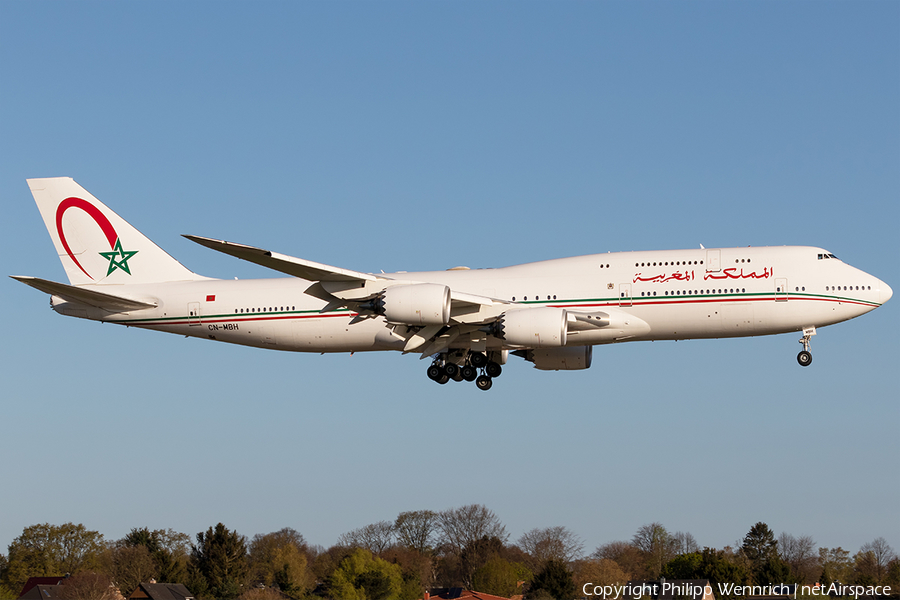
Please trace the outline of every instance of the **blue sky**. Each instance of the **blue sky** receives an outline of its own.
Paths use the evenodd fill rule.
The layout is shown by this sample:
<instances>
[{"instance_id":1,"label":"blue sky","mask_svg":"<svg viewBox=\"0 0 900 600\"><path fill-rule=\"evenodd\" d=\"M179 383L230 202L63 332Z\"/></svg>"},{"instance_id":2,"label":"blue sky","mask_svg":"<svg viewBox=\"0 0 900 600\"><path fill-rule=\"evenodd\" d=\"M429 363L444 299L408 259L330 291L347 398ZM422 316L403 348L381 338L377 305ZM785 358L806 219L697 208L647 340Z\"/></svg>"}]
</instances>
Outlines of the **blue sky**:
<instances>
[{"instance_id":1,"label":"blue sky","mask_svg":"<svg viewBox=\"0 0 900 600\"><path fill-rule=\"evenodd\" d=\"M274 273L201 248L179 234L196 234L263 246L285 253L364 272L496 266L605 251L756 245L817 245L898 288L897 226L900 217L900 3L772 2L89 3L0 3L0 177L2 273L65 279L25 182L26 177L71 176L194 271L214 277L270 277ZM0 296L6 321L0 356L0 553L28 524L74 521L118 539L133 527L172 528L192 535L220 521L248 536L293 526L312 543L330 546L343 532L408 511L483 503L496 512L515 539L530 528L565 525L583 537L588 551L655 521L716 548L735 543L756 523L852 550L881 535L900 551L898 300L857 320L818 331L809 370L795 364L799 334L739 340L641 343L597 348L588 372L544 373L517 359L486 395L465 384L438 386L425 378L426 362L395 354L303 355L236 347L64 318L49 311L47 296L7 279Z\"/></svg>"}]
</instances>

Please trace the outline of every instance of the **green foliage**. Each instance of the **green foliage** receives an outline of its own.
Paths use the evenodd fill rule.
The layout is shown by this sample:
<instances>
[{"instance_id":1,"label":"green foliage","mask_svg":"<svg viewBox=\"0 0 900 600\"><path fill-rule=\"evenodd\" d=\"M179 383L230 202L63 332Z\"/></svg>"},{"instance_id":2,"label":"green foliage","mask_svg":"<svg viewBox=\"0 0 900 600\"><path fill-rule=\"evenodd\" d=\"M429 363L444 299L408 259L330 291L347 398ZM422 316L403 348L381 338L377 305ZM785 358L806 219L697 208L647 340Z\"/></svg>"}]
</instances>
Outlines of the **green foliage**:
<instances>
[{"instance_id":1,"label":"green foliage","mask_svg":"<svg viewBox=\"0 0 900 600\"><path fill-rule=\"evenodd\" d=\"M701 578L701 571L703 563L703 554L700 552L690 552L692 553L682 554L677 556L666 564L662 570L661 575L667 579L694 579Z\"/></svg>"},{"instance_id":2,"label":"green foliage","mask_svg":"<svg viewBox=\"0 0 900 600\"><path fill-rule=\"evenodd\" d=\"M762 585L782 583L794 583L790 568L777 554L768 559L754 574L754 584L758 585Z\"/></svg>"},{"instance_id":3,"label":"green foliage","mask_svg":"<svg viewBox=\"0 0 900 600\"><path fill-rule=\"evenodd\" d=\"M147 527L142 528L133 528L121 541L126 547L145 546L150 553L160 550L160 541L155 532L151 532Z\"/></svg>"},{"instance_id":4,"label":"green foliage","mask_svg":"<svg viewBox=\"0 0 900 600\"><path fill-rule=\"evenodd\" d=\"M657 578L665 565L675 556L676 541L663 525L657 522L640 527L632 539L632 544L642 552L646 570L651 578Z\"/></svg>"},{"instance_id":5,"label":"green foliage","mask_svg":"<svg viewBox=\"0 0 900 600\"><path fill-rule=\"evenodd\" d=\"M889 585L892 590L900 590L900 558L895 557L888 563L887 574L884 581L884 584Z\"/></svg>"},{"instance_id":6,"label":"green foliage","mask_svg":"<svg viewBox=\"0 0 900 600\"><path fill-rule=\"evenodd\" d=\"M112 579L123 595L128 595L137 588L140 583L148 581L152 578L158 578L158 566L146 546L142 545L126 546L110 549L107 564L105 571Z\"/></svg>"},{"instance_id":7,"label":"green foliage","mask_svg":"<svg viewBox=\"0 0 900 600\"><path fill-rule=\"evenodd\" d=\"M605 558L580 560L575 562L573 576L576 586L576 590L583 591L585 584L590 584L593 586L616 585L623 585L629 581L628 576L616 562L610 559Z\"/></svg>"},{"instance_id":8,"label":"green foliage","mask_svg":"<svg viewBox=\"0 0 900 600\"><path fill-rule=\"evenodd\" d=\"M389 562L400 566L403 579L403 591L400 598L416 599L422 597L426 588L434 587L432 584L435 562L431 552L422 553L410 548L398 545L384 552L380 557Z\"/></svg>"},{"instance_id":9,"label":"green foliage","mask_svg":"<svg viewBox=\"0 0 900 600\"><path fill-rule=\"evenodd\" d=\"M460 555L460 560L464 582L467 587L472 587L474 573L490 559L497 556L503 552L505 548L503 541L494 536L486 536L479 539L469 542L464 548Z\"/></svg>"},{"instance_id":10,"label":"green foliage","mask_svg":"<svg viewBox=\"0 0 900 600\"><path fill-rule=\"evenodd\" d=\"M293 529L286 528L279 531L263 535L255 535L251 543L249 553L250 578L252 583L261 584L267 587L276 586L284 593L294 598L298 598L304 595L310 584L306 552L306 543L302 536Z\"/></svg>"},{"instance_id":11,"label":"green foliage","mask_svg":"<svg viewBox=\"0 0 900 600\"><path fill-rule=\"evenodd\" d=\"M196 598L207 598L209 595L209 584L204 576L196 565L189 563L186 572L186 576L182 581L189 591L190 590Z\"/></svg>"},{"instance_id":12,"label":"green foliage","mask_svg":"<svg viewBox=\"0 0 900 600\"><path fill-rule=\"evenodd\" d=\"M852 581L853 563L850 558L849 552L840 547L830 549L826 548L819 548L819 561L822 567L822 572L818 582L828 585L836 581L847 582Z\"/></svg>"},{"instance_id":13,"label":"green foliage","mask_svg":"<svg viewBox=\"0 0 900 600\"><path fill-rule=\"evenodd\" d=\"M575 596L576 590L573 576L564 562L557 559L550 559L539 573L533 578L526 598L533 600L547 594L555 600L569 600Z\"/></svg>"},{"instance_id":14,"label":"green foliage","mask_svg":"<svg viewBox=\"0 0 900 600\"><path fill-rule=\"evenodd\" d=\"M229 530L220 522L214 527L210 527L206 533L197 533L197 543L193 548L192 561L208 584L210 595L225 600L236 598L241 592L248 574L246 539L235 532Z\"/></svg>"},{"instance_id":15,"label":"green foliage","mask_svg":"<svg viewBox=\"0 0 900 600\"><path fill-rule=\"evenodd\" d=\"M386 600L400 597L403 585L403 580L400 567L374 556L369 550L358 548L344 559L331 575L328 586L332 596L344 600Z\"/></svg>"},{"instance_id":16,"label":"green foliage","mask_svg":"<svg viewBox=\"0 0 900 600\"><path fill-rule=\"evenodd\" d=\"M752 574L752 581L758 585L762 585L773 582L770 577L781 573L780 559L777 549L777 542L773 533L766 523L758 522L752 527L743 540L741 550L750 563ZM773 581L778 584L781 581Z\"/></svg>"},{"instance_id":17,"label":"green foliage","mask_svg":"<svg viewBox=\"0 0 900 600\"><path fill-rule=\"evenodd\" d=\"M728 599L736 598L735 595L718 594L718 584L731 583L742 586L748 584L750 580L750 574L746 567L726 552L708 548L704 548L699 569L693 579L708 579L717 591L717 597Z\"/></svg>"},{"instance_id":18,"label":"green foliage","mask_svg":"<svg viewBox=\"0 0 900 600\"><path fill-rule=\"evenodd\" d=\"M3 574L2 584L10 590L19 591L29 577L63 575L67 573L75 574L85 570L100 568L100 559L105 547L103 537L99 532L87 530L82 524L66 523L62 525L39 524L28 527L9 545L8 564Z\"/></svg>"},{"instance_id":19,"label":"green foliage","mask_svg":"<svg viewBox=\"0 0 900 600\"><path fill-rule=\"evenodd\" d=\"M773 534L768 525L762 522L757 522L744 537L741 548L744 554L755 568L760 567L768 561L773 555L777 555L777 542Z\"/></svg>"},{"instance_id":20,"label":"green foliage","mask_svg":"<svg viewBox=\"0 0 900 600\"><path fill-rule=\"evenodd\" d=\"M190 536L170 529L166 530L151 530L145 528L133 528L123 539L119 541L119 545L128 548L146 547L155 564L156 570L153 577L159 581L173 583L184 582L188 576L188 559L190 547Z\"/></svg>"},{"instance_id":21,"label":"green foliage","mask_svg":"<svg viewBox=\"0 0 900 600\"><path fill-rule=\"evenodd\" d=\"M514 562L495 556L475 571L473 578L473 589L498 596L509 597L518 593L518 581L530 581L534 577L529 569L521 563Z\"/></svg>"}]
</instances>

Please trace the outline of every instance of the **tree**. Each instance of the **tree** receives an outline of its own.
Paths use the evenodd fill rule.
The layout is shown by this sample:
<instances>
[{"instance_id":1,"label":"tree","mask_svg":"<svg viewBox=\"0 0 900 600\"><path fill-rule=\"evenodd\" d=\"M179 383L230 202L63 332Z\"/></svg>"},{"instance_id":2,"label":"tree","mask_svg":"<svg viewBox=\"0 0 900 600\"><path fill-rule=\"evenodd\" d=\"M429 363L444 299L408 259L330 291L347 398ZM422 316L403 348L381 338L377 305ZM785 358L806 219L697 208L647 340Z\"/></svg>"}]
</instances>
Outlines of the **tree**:
<instances>
[{"instance_id":1,"label":"tree","mask_svg":"<svg viewBox=\"0 0 900 600\"><path fill-rule=\"evenodd\" d=\"M677 532L671 536L672 542L672 552L676 555L689 553L700 552L701 549L693 535L688 532Z\"/></svg>"},{"instance_id":2,"label":"tree","mask_svg":"<svg viewBox=\"0 0 900 600\"><path fill-rule=\"evenodd\" d=\"M148 581L152 578L157 578L159 569L152 555L145 545L137 545L112 548L110 550L110 563L107 568L107 572L125 597L136 589L141 582Z\"/></svg>"},{"instance_id":3,"label":"tree","mask_svg":"<svg viewBox=\"0 0 900 600\"><path fill-rule=\"evenodd\" d=\"M900 590L900 557L895 556L888 564L887 576L883 581L883 583L890 586L892 590Z\"/></svg>"},{"instance_id":4,"label":"tree","mask_svg":"<svg viewBox=\"0 0 900 600\"><path fill-rule=\"evenodd\" d=\"M709 579L714 589L719 590L719 584L730 583L740 586L746 585L750 579L750 573L746 567L735 559L737 558L729 549L719 550L704 548L701 557L700 567L695 576L690 578L701 579ZM729 600L740 597L734 594L722 594L721 597Z\"/></svg>"},{"instance_id":5,"label":"tree","mask_svg":"<svg viewBox=\"0 0 900 600\"><path fill-rule=\"evenodd\" d=\"M556 559L550 559L542 570L536 575L532 581L526 598L530 599L540 597L542 592L556 600L569 600L575 596L576 590L572 574L564 562Z\"/></svg>"},{"instance_id":6,"label":"tree","mask_svg":"<svg viewBox=\"0 0 900 600\"><path fill-rule=\"evenodd\" d=\"M438 513L428 510L403 512L395 519L394 529L398 542L405 547L424 553L431 551L434 544L434 536L439 524L439 517Z\"/></svg>"},{"instance_id":7,"label":"tree","mask_svg":"<svg viewBox=\"0 0 900 600\"><path fill-rule=\"evenodd\" d=\"M758 522L752 527L743 540L741 550L750 563L754 583L763 585L769 583L783 582L786 575L785 571L790 571L778 555L777 542L771 529L764 522Z\"/></svg>"},{"instance_id":8,"label":"tree","mask_svg":"<svg viewBox=\"0 0 900 600\"><path fill-rule=\"evenodd\" d=\"M888 572L888 566L897 556L892 548L882 536L863 545L854 557L855 583L863 584L862 577L866 579L865 584L881 584Z\"/></svg>"},{"instance_id":9,"label":"tree","mask_svg":"<svg viewBox=\"0 0 900 600\"><path fill-rule=\"evenodd\" d=\"M656 522L640 527L633 537L632 544L644 554L647 571L651 578L657 578L665 565L675 556L675 544L672 537L661 523Z\"/></svg>"},{"instance_id":10,"label":"tree","mask_svg":"<svg viewBox=\"0 0 900 600\"><path fill-rule=\"evenodd\" d=\"M101 574L86 572L81 572L66 579L64 584L59 588L58 597L62 600L115 600L120 597L117 589L109 578Z\"/></svg>"},{"instance_id":11,"label":"tree","mask_svg":"<svg viewBox=\"0 0 900 600\"><path fill-rule=\"evenodd\" d=\"M434 575L434 559L431 553L422 553L414 549L400 545L396 545L383 553L380 558L397 565L401 568L401 574L403 579L402 598L421 598L427 588L434 587L432 584Z\"/></svg>"},{"instance_id":12,"label":"tree","mask_svg":"<svg viewBox=\"0 0 900 600\"><path fill-rule=\"evenodd\" d=\"M660 574L667 579L700 579L701 577L703 562L703 554L700 552L692 552L680 554L667 563Z\"/></svg>"},{"instance_id":13,"label":"tree","mask_svg":"<svg viewBox=\"0 0 900 600\"><path fill-rule=\"evenodd\" d=\"M251 582L268 587L275 586L289 596L297 598L302 596L310 586L311 581L308 572L307 545L301 534L290 528L285 528L279 531L263 535L257 534L250 543L248 558L250 577Z\"/></svg>"},{"instance_id":14,"label":"tree","mask_svg":"<svg viewBox=\"0 0 900 600\"><path fill-rule=\"evenodd\" d=\"M815 542L811 536L803 536L797 537L783 532L779 537L778 546L781 556L790 568L792 577L797 582L803 584L810 584L816 581L821 572L817 554L815 548Z\"/></svg>"},{"instance_id":15,"label":"tree","mask_svg":"<svg viewBox=\"0 0 900 600\"><path fill-rule=\"evenodd\" d=\"M557 526L540 529L535 528L522 535L517 542L519 547L534 559L532 567L542 566L547 560L556 559L569 563L580 557L583 552L583 543L578 536L563 526Z\"/></svg>"},{"instance_id":16,"label":"tree","mask_svg":"<svg viewBox=\"0 0 900 600\"><path fill-rule=\"evenodd\" d=\"M495 555L476 570L472 578L473 588L481 592L502 597L510 597L519 593L519 582L532 580L533 574L523 563L515 563Z\"/></svg>"},{"instance_id":17,"label":"tree","mask_svg":"<svg viewBox=\"0 0 900 600\"><path fill-rule=\"evenodd\" d=\"M145 528L134 528L123 538L116 543L121 547L143 547L147 549L156 565L157 570L154 576L157 580L164 582L184 582L188 576L188 560L191 550L190 537L186 534L169 529L150 530Z\"/></svg>"},{"instance_id":18,"label":"tree","mask_svg":"<svg viewBox=\"0 0 900 600\"><path fill-rule=\"evenodd\" d=\"M3 584L11 590L20 590L30 576L54 576L69 573L74 574L87 570L99 568L101 556L104 550L103 536L99 532L87 530L82 524L66 523L58 526L45 523L26 527L20 535L9 545L8 564L4 574Z\"/></svg>"},{"instance_id":19,"label":"tree","mask_svg":"<svg viewBox=\"0 0 900 600\"><path fill-rule=\"evenodd\" d=\"M503 542L498 537L485 537L468 543L459 556L460 560L462 578L465 586L471 588L473 587L473 579L475 572L491 559L500 556L505 549Z\"/></svg>"},{"instance_id":20,"label":"tree","mask_svg":"<svg viewBox=\"0 0 900 600\"><path fill-rule=\"evenodd\" d=\"M241 594L238 600L284 600L285 596L282 592L274 588L258 587L254 587Z\"/></svg>"},{"instance_id":21,"label":"tree","mask_svg":"<svg viewBox=\"0 0 900 600\"><path fill-rule=\"evenodd\" d=\"M826 548L819 548L819 563L823 569L818 581L826 586L836 581L847 583L851 581L853 576L853 563L850 559L849 552L840 547L830 549Z\"/></svg>"},{"instance_id":22,"label":"tree","mask_svg":"<svg viewBox=\"0 0 900 600\"><path fill-rule=\"evenodd\" d=\"M359 547L367 549L377 555L381 553L392 545L394 541L394 524L388 521L383 521L372 524L351 531L341 535L337 544L353 548Z\"/></svg>"},{"instance_id":23,"label":"tree","mask_svg":"<svg viewBox=\"0 0 900 600\"><path fill-rule=\"evenodd\" d=\"M773 556L777 554L777 543L772 532L766 523L761 522L757 522L749 531L744 538L742 543L741 550L755 568L759 568L768 560Z\"/></svg>"},{"instance_id":24,"label":"tree","mask_svg":"<svg viewBox=\"0 0 900 600\"><path fill-rule=\"evenodd\" d=\"M402 576L400 567L375 556L368 550L361 548L356 548L348 557L344 559L331 576L328 585L331 596L345 600L386 600L390 598L398 598L402 588Z\"/></svg>"},{"instance_id":25,"label":"tree","mask_svg":"<svg viewBox=\"0 0 900 600\"><path fill-rule=\"evenodd\" d=\"M783 583L794 583L789 566L781 557L776 554L768 559L754 575L754 583L760 585Z\"/></svg>"},{"instance_id":26,"label":"tree","mask_svg":"<svg viewBox=\"0 0 900 600\"><path fill-rule=\"evenodd\" d=\"M495 537L504 543L509 538L505 528L494 513L483 505L474 504L439 512L439 528L445 542L458 554L469 544L483 538Z\"/></svg>"},{"instance_id":27,"label":"tree","mask_svg":"<svg viewBox=\"0 0 900 600\"><path fill-rule=\"evenodd\" d=\"M608 559L617 563L621 569L625 572L629 579L646 579L646 570L644 562L644 558L640 550L630 543L625 541L615 541L599 546L591 556L592 559Z\"/></svg>"},{"instance_id":28,"label":"tree","mask_svg":"<svg viewBox=\"0 0 900 600\"><path fill-rule=\"evenodd\" d=\"M235 598L240 594L248 573L246 539L242 536L227 529L221 522L214 527L210 527L206 533L201 532L197 534L197 544L193 547L192 560L199 572L206 579L211 594L216 597L226 599Z\"/></svg>"},{"instance_id":29,"label":"tree","mask_svg":"<svg viewBox=\"0 0 900 600\"><path fill-rule=\"evenodd\" d=\"M616 585L624 585L630 579L615 561L604 558L600 559L588 559L576 561L574 565L573 577L576 587L576 591L581 595L585 584L590 583L595 586Z\"/></svg>"}]
</instances>

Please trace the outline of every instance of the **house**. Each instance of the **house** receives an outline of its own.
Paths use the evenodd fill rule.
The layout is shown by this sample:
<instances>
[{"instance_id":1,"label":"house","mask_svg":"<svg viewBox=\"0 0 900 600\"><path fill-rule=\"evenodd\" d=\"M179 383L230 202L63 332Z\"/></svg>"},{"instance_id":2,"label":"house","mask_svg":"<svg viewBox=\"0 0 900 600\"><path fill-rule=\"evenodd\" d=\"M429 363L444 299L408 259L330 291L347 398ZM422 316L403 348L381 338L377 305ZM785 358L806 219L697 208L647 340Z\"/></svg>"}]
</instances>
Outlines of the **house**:
<instances>
[{"instance_id":1,"label":"house","mask_svg":"<svg viewBox=\"0 0 900 600\"><path fill-rule=\"evenodd\" d=\"M20 599L26 599L30 600L35 599L54 600L59 598L58 587L65 581L66 576L55 576L53 577L30 577L26 582L19 596Z\"/></svg>"},{"instance_id":2,"label":"house","mask_svg":"<svg viewBox=\"0 0 900 600\"><path fill-rule=\"evenodd\" d=\"M128 600L137 599L164 600L194 600L194 596L191 593L183 584L163 583L158 583L152 580L149 582L141 583L127 598Z\"/></svg>"}]
</instances>

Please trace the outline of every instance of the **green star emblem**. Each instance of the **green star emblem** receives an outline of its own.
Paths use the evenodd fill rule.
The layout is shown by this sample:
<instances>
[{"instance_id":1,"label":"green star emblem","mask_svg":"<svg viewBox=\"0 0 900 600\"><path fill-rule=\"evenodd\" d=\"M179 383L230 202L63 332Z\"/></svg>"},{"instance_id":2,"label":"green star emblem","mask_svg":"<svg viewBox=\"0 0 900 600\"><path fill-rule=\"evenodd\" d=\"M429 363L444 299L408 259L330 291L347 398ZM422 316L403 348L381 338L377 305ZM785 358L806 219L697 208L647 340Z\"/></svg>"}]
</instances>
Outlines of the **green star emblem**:
<instances>
[{"instance_id":1,"label":"green star emblem","mask_svg":"<svg viewBox=\"0 0 900 600\"><path fill-rule=\"evenodd\" d=\"M131 276L127 261L139 251L124 251L119 238L117 238L113 251L109 252L100 252L99 254L110 261L108 269L107 276L111 274L117 269L121 269Z\"/></svg>"}]
</instances>

